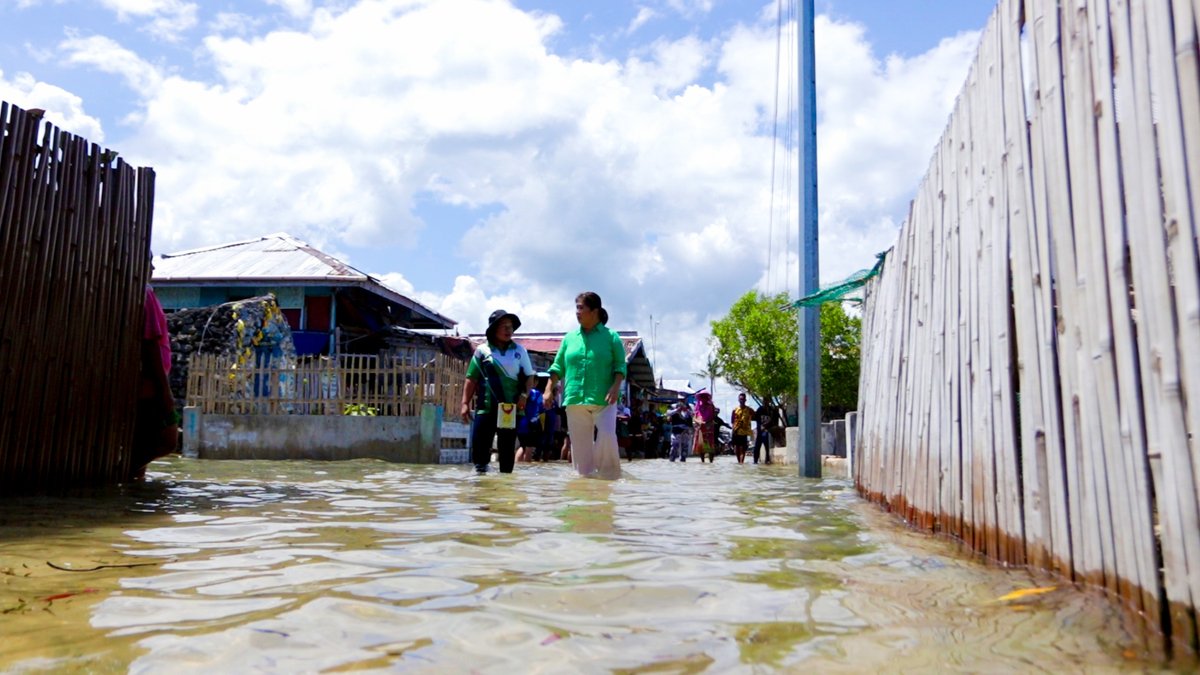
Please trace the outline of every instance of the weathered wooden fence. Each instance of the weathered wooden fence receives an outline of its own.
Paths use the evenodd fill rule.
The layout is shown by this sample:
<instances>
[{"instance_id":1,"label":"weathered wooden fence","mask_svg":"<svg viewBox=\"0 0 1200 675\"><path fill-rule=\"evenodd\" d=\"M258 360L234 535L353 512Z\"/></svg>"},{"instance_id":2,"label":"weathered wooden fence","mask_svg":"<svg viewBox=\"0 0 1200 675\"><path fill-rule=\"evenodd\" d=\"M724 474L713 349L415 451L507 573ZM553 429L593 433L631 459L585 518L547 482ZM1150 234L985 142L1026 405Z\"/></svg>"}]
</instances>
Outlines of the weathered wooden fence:
<instances>
[{"instance_id":1,"label":"weathered wooden fence","mask_svg":"<svg viewBox=\"0 0 1200 675\"><path fill-rule=\"evenodd\" d=\"M1200 82L1196 36L1200 2L1188 0L1001 0L984 32L975 62L884 271L868 288L864 317L860 458L854 476L861 492L928 530L948 533L995 560L1049 570L1118 593L1170 638L1164 644L1196 651L1200 570L1200 289L1196 211L1200 197Z\"/></svg>"},{"instance_id":2,"label":"weathered wooden fence","mask_svg":"<svg viewBox=\"0 0 1200 675\"><path fill-rule=\"evenodd\" d=\"M144 287L149 275L149 239L153 212L154 174L150 168L135 169L94 144L41 121L41 114L0 102L0 494L115 481L128 472L137 392Z\"/></svg>"},{"instance_id":3,"label":"weathered wooden fence","mask_svg":"<svg viewBox=\"0 0 1200 675\"><path fill-rule=\"evenodd\" d=\"M293 367L239 365L235 359L201 354L192 356L187 385L187 404L206 414L325 415L361 414L367 411L383 416L420 416L423 403L434 403L453 414L458 411L467 364L442 354L415 351L409 354L396 353L384 358L359 355L342 355L336 358L305 361Z\"/></svg>"}]
</instances>

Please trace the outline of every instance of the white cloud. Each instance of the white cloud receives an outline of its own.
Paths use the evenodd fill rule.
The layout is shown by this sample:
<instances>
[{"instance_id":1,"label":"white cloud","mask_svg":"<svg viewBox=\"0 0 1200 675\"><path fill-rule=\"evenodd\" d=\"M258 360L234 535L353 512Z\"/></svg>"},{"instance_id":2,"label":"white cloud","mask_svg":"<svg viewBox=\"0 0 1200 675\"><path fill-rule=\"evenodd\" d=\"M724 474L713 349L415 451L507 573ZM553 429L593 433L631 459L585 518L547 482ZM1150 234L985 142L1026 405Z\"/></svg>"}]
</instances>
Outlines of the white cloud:
<instances>
[{"instance_id":1,"label":"white cloud","mask_svg":"<svg viewBox=\"0 0 1200 675\"><path fill-rule=\"evenodd\" d=\"M162 82L162 75L156 67L140 58L136 53L123 47L113 40L102 36L85 37L70 37L59 44L59 48L65 56L66 63L78 66L87 66L103 72L117 75L123 78L128 86L141 96L146 97L152 96Z\"/></svg>"},{"instance_id":2,"label":"white cloud","mask_svg":"<svg viewBox=\"0 0 1200 675\"><path fill-rule=\"evenodd\" d=\"M292 17L301 19L309 17L311 15L313 8L311 0L266 0L267 4L280 7L286 11Z\"/></svg>"},{"instance_id":3,"label":"white cloud","mask_svg":"<svg viewBox=\"0 0 1200 675\"><path fill-rule=\"evenodd\" d=\"M462 275L456 277L452 291L445 296L417 291L414 298L457 320L459 334L483 333L487 326L487 317L497 308L518 314L522 322L521 332L538 332L550 330L565 330L575 324L573 293L566 303L558 299L548 299L516 289L500 290L487 288L472 276Z\"/></svg>"},{"instance_id":4,"label":"white cloud","mask_svg":"<svg viewBox=\"0 0 1200 675\"><path fill-rule=\"evenodd\" d=\"M414 297L416 293L416 289L401 272L387 272L387 273L375 274L371 275L376 277L386 286L400 293L410 297Z\"/></svg>"},{"instance_id":5,"label":"white cloud","mask_svg":"<svg viewBox=\"0 0 1200 675\"><path fill-rule=\"evenodd\" d=\"M197 8L195 4L178 0L100 0L101 5L117 14L119 21L127 21L136 19L145 21L142 29L160 39L168 41L177 41L182 34L197 25Z\"/></svg>"},{"instance_id":6,"label":"white cloud","mask_svg":"<svg viewBox=\"0 0 1200 675\"><path fill-rule=\"evenodd\" d=\"M121 75L143 99L128 136L116 146L129 161L156 167L157 177L155 250L173 250L283 230L330 251L341 245L381 249L411 247L428 227L413 211L418 196L466 206L496 205L462 237L457 253L469 260L444 296L413 288L401 269L381 271L386 282L462 323L462 332L480 331L487 314L498 306L521 314L526 332L571 328L575 293L589 289L602 293L616 328L649 331L649 314L656 316L660 374L685 378L704 364L709 323L748 289L764 283L770 199L775 20L737 28L718 39L656 40L624 61L562 57L548 48L561 23L554 16L524 13L499 0L377 0L338 10L315 8L308 28L235 38L226 29L203 40L200 60L216 74L211 82L189 79L157 66L106 38L70 39L62 45L68 61ZM894 239L895 224L926 166L973 53L975 35L955 37L916 59L875 59L858 26L820 19L818 25L822 279L833 279L870 264ZM712 2L675 2L676 11L708 12ZM772 247L782 250L786 228L780 223ZM420 254L454 260L451 252L419 249Z\"/></svg>"},{"instance_id":7,"label":"white cloud","mask_svg":"<svg viewBox=\"0 0 1200 675\"><path fill-rule=\"evenodd\" d=\"M638 13L630 23L626 29L626 33L631 35L652 20L659 16L657 12L649 7L643 6L638 8Z\"/></svg>"},{"instance_id":8,"label":"white cloud","mask_svg":"<svg viewBox=\"0 0 1200 675\"><path fill-rule=\"evenodd\" d=\"M45 110L45 119L59 128L101 144L105 138L103 129L99 120L85 112L83 102L80 97L54 85L38 81L29 73L19 73L10 80L5 77L4 72L0 69L0 101L5 101L27 110L37 108Z\"/></svg>"},{"instance_id":9,"label":"white cloud","mask_svg":"<svg viewBox=\"0 0 1200 675\"><path fill-rule=\"evenodd\" d=\"M714 4L713 0L667 0L667 5L675 11L685 16L690 17L710 13Z\"/></svg>"},{"instance_id":10,"label":"white cloud","mask_svg":"<svg viewBox=\"0 0 1200 675\"><path fill-rule=\"evenodd\" d=\"M892 56L882 65L865 54L861 27L832 23L822 18L817 25L818 47L822 54L840 54L817 64L823 66L817 92L822 118L819 133L821 196L823 216L833 224L864 225L880 214L898 214L912 197L930 159L964 79L977 46L978 34L968 33L944 40L930 52L907 60ZM844 86L840 82L852 82L854 87Z\"/></svg>"},{"instance_id":11,"label":"white cloud","mask_svg":"<svg viewBox=\"0 0 1200 675\"><path fill-rule=\"evenodd\" d=\"M218 12L213 19L209 21L207 27L211 34L244 36L249 34L259 26L262 22L261 18L235 12Z\"/></svg>"}]
</instances>

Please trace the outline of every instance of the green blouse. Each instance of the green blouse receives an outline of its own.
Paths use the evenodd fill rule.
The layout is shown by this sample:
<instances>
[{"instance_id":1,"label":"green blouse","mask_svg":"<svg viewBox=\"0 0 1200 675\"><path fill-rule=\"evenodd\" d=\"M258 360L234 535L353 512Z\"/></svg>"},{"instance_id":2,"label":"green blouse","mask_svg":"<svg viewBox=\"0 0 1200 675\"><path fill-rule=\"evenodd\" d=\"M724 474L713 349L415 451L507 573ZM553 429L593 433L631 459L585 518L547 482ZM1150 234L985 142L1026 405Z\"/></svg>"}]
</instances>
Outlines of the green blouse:
<instances>
[{"instance_id":1,"label":"green blouse","mask_svg":"<svg viewBox=\"0 0 1200 675\"><path fill-rule=\"evenodd\" d=\"M563 405L607 405L605 397L613 383L615 374L626 375L626 358L624 348L619 335L602 324L597 324L592 330L586 332L580 327L565 335L549 372L564 382Z\"/></svg>"}]
</instances>

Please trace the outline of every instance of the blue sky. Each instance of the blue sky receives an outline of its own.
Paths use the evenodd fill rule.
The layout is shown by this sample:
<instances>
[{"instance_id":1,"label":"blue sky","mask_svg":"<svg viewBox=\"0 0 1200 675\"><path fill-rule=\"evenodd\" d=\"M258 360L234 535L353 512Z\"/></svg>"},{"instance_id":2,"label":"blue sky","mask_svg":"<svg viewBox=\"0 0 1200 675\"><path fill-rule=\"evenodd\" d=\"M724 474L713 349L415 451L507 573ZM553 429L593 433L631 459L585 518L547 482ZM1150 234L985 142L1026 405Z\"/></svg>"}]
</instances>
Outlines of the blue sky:
<instances>
[{"instance_id":1,"label":"blue sky","mask_svg":"<svg viewBox=\"0 0 1200 675\"><path fill-rule=\"evenodd\" d=\"M790 166L771 167L776 2L763 0L283 0L193 3L186 0L0 0L0 100L45 109L51 122L119 151L128 162L157 169L154 250L164 253L284 230L340 257L461 322L463 333L480 330L491 308L521 312L526 331L569 329L574 294L589 288L603 295L616 328L650 333L650 315L659 323L656 342L659 375L686 379L704 364L708 323L751 287L775 292L795 286L794 217L783 211ZM817 0L817 41L822 281L868 266L892 241L974 56L978 34L994 8L990 0Z\"/></svg>"}]
</instances>

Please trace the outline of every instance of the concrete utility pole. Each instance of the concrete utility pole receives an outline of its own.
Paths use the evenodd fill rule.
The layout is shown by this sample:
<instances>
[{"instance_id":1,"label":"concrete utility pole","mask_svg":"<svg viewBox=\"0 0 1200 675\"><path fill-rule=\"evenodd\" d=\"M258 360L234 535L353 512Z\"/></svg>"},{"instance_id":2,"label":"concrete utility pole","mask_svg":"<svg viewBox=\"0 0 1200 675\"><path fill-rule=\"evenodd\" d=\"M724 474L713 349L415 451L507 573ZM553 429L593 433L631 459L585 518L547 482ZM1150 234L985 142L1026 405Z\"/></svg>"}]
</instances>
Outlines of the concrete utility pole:
<instances>
[{"instance_id":1,"label":"concrete utility pole","mask_svg":"<svg viewBox=\"0 0 1200 675\"><path fill-rule=\"evenodd\" d=\"M799 192L801 201L799 231L799 285L801 298L818 291L818 239L816 106L815 85L814 0L799 0L801 7L798 27L800 140ZM801 477L821 477L820 429L819 340L819 307L799 307L798 312L799 329L798 456Z\"/></svg>"}]
</instances>

